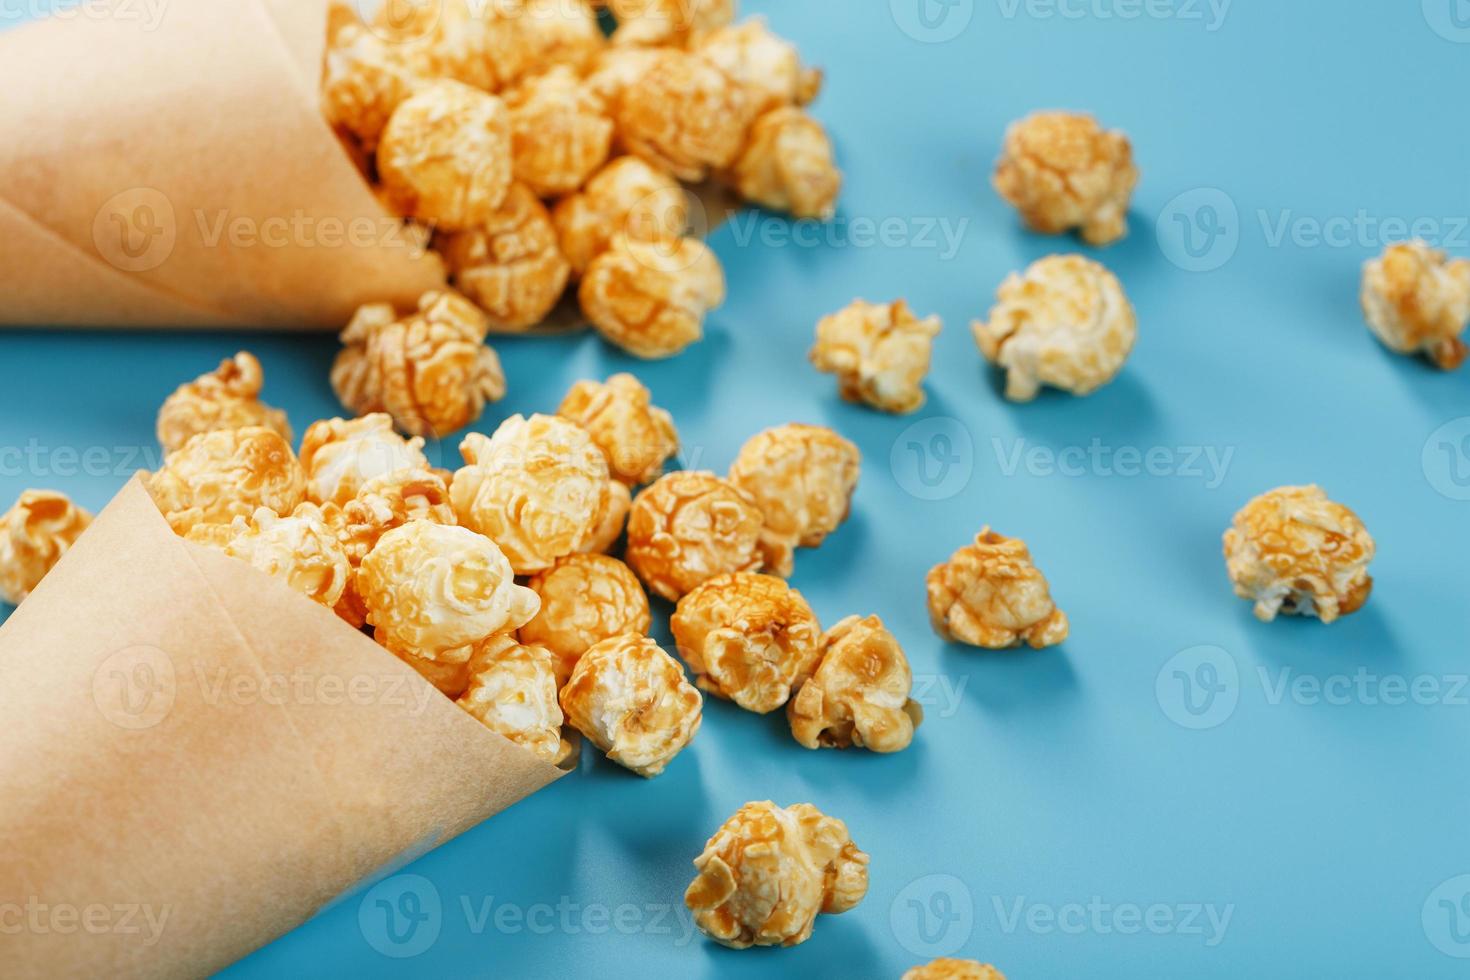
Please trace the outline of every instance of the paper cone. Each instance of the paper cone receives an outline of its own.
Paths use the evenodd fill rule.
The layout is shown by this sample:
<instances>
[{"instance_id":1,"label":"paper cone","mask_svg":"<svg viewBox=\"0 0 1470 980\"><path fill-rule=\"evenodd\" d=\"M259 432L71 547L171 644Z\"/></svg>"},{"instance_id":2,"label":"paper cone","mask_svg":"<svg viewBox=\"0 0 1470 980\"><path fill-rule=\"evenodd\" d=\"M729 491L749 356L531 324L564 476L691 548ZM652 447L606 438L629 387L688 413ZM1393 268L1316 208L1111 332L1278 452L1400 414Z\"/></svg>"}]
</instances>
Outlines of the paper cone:
<instances>
[{"instance_id":1,"label":"paper cone","mask_svg":"<svg viewBox=\"0 0 1470 980\"><path fill-rule=\"evenodd\" d=\"M488 730L367 638L318 606L235 559L174 537L139 481L132 481L0 630L0 842L0 977L183 977L210 974L291 929L376 870L461 832L558 778L563 772Z\"/></svg>"}]
</instances>

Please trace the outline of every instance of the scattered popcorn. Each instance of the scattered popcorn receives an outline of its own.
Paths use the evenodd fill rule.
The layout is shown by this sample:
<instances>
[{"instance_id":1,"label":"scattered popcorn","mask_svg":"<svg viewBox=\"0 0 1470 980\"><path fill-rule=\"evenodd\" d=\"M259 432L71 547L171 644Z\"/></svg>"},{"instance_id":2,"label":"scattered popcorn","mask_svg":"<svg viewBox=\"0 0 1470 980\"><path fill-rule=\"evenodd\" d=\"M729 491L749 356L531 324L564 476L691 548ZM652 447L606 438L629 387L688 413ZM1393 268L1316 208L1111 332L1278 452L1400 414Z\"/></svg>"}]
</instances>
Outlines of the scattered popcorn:
<instances>
[{"instance_id":1,"label":"scattered popcorn","mask_svg":"<svg viewBox=\"0 0 1470 980\"><path fill-rule=\"evenodd\" d=\"M674 49L662 49L657 60L622 93L615 110L620 140L631 152L689 182L700 182L713 170L731 166L744 145L746 131L754 117L752 102L746 92L707 58Z\"/></svg>"},{"instance_id":2,"label":"scattered popcorn","mask_svg":"<svg viewBox=\"0 0 1470 980\"><path fill-rule=\"evenodd\" d=\"M1046 112L1033 115L1010 126L992 183L1001 196L1018 209L1026 224L1042 234L1057 234L1076 228L1089 245L1106 245L1126 235L1128 203L1138 178L1129 141L1120 131L1104 132L1092 116L1062 112Z\"/></svg>"},{"instance_id":3,"label":"scattered popcorn","mask_svg":"<svg viewBox=\"0 0 1470 980\"><path fill-rule=\"evenodd\" d=\"M630 373L620 373L609 377L605 383L588 380L578 381L571 387L558 409L558 414L580 425L604 453L613 477L630 487L651 482L662 474L664 463L679 450L678 436L671 416L667 411L652 405L650 391Z\"/></svg>"},{"instance_id":4,"label":"scattered popcorn","mask_svg":"<svg viewBox=\"0 0 1470 980\"><path fill-rule=\"evenodd\" d=\"M923 380L929 370L932 342L942 328L937 315L919 321L903 300L881 306L857 300L843 310L822 319L817 325L816 342L810 353L811 362L820 371L837 375L840 395L848 401L866 403L880 410L903 414L914 412L924 405Z\"/></svg>"},{"instance_id":5,"label":"scattered popcorn","mask_svg":"<svg viewBox=\"0 0 1470 980\"><path fill-rule=\"evenodd\" d=\"M796 946L810 937L817 913L837 914L854 908L867 893L869 856L854 845L843 821L826 816L809 803L782 808L765 801L746 803L715 833L694 863L698 873L684 896L699 929L722 945L740 950L754 946Z\"/></svg>"},{"instance_id":6,"label":"scattered popcorn","mask_svg":"<svg viewBox=\"0 0 1470 980\"><path fill-rule=\"evenodd\" d=\"M976 961L948 958L938 958L925 965L913 967L904 973L901 980L1006 980L1005 976L993 966Z\"/></svg>"},{"instance_id":7,"label":"scattered popcorn","mask_svg":"<svg viewBox=\"0 0 1470 980\"><path fill-rule=\"evenodd\" d=\"M674 603L705 581L726 573L758 571L762 564L758 541L763 523L761 510L745 491L709 472L679 471L662 476L634 499L628 522L626 560L650 591Z\"/></svg>"},{"instance_id":8,"label":"scattered popcorn","mask_svg":"<svg viewBox=\"0 0 1470 980\"><path fill-rule=\"evenodd\" d=\"M932 568L926 579L929 614L934 630L943 640L992 649L1001 649L1020 645L1022 641L1037 649L1063 642L1069 631L1068 619L1053 603L1047 581L1033 563L1025 542L1002 535L986 527L967 545L956 551L949 560Z\"/></svg>"},{"instance_id":9,"label":"scattered popcorn","mask_svg":"<svg viewBox=\"0 0 1470 980\"><path fill-rule=\"evenodd\" d=\"M305 473L287 441L274 429L256 426L237 429L218 430L194 436L183 448L167 454L160 470L145 476L146 487L171 528L182 537L198 524L231 524L235 517L250 517L260 506L287 515L305 500Z\"/></svg>"},{"instance_id":10,"label":"scattered popcorn","mask_svg":"<svg viewBox=\"0 0 1470 980\"><path fill-rule=\"evenodd\" d=\"M564 65L529 79L504 96L510 113L515 177L542 198L574 193L606 162L610 153L614 127L599 98L586 87L575 71Z\"/></svg>"},{"instance_id":11,"label":"scattered popcorn","mask_svg":"<svg viewBox=\"0 0 1470 980\"><path fill-rule=\"evenodd\" d=\"M263 384L263 372L259 361L248 352L239 352L233 358L222 361L218 369L179 387L163 403L157 419L157 437L166 453L182 448L194 435L218 430L262 426L275 430L289 442L292 436L286 414L261 402L259 397Z\"/></svg>"},{"instance_id":12,"label":"scattered popcorn","mask_svg":"<svg viewBox=\"0 0 1470 980\"><path fill-rule=\"evenodd\" d=\"M1448 260L1446 254L1418 240L1390 245L1382 255L1365 264L1360 298L1369 327L1385 346L1401 354L1422 353L1439 368L1450 370L1461 366L1470 350L1461 336L1470 322L1470 259Z\"/></svg>"},{"instance_id":13,"label":"scattered popcorn","mask_svg":"<svg viewBox=\"0 0 1470 980\"><path fill-rule=\"evenodd\" d=\"M821 636L820 663L787 706L793 737L806 748L855 746L883 754L907 749L923 716L921 707L910 696L913 675L899 642L877 616L849 616Z\"/></svg>"},{"instance_id":14,"label":"scattered popcorn","mask_svg":"<svg viewBox=\"0 0 1470 980\"><path fill-rule=\"evenodd\" d=\"M652 242L638 241L619 234L615 236L608 250L597 256L588 267L579 290L579 302L585 315L606 339L639 358L652 359L673 356L701 338L705 315L725 301L725 282L722 268L715 254L701 242L691 238Z\"/></svg>"},{"instance_id":15,"label":"scattered popcorn","mask_svg":"<svg viewBox=\"0 0 1470 980\"><path fill-rule=\"evenodd\" d=\"M809 104L819 94L823 80L822 71L804 67L796 46L770 31L764 17L756 17L734 26L727 26L705 35L694 50L712 62L730 78L746 89L753 102L753 111L758 115L785 106Z\"/></svg>"},{"instance_id":16,"label":"scattered popcorn","mask_svg":"<svg viewBox=\"0 0 1470 980\"><path fill-rule=\"evenodd\" d=\"M608 4L618 22L618 27L613 36L614 43L621 45L663 46L683 46L709 32L730 24L736 15L736 0L609 0Z\"/></svg>"},{"instance_id":17,"label":"scattered popcorn","mask_svg":"<svg viewBox=\"0 0 1470 980\"><path fill-rule=\"evenodd\" d=\"M404 439L394 431L392 417L385 413L374 413L351 421L337 418L315 422L304 435L299 458L306 474L306 499L318 504L345 504L356 497L363 486L373 479L399 471L428 469L428 462L422 451L424 443L423 438Z\"/></svg>"},{"instance_id":18,"label":"scattered popcorn","mask_svg":"<svg viewBox=\"0 0 1470 980\"><path fill-rule=\"evenodd\" d=\"M1235 515L1233 526L1224 534L1224 551L1229 575L1238 597L1254 601L1255 617L1269 623L1280 613L1313 616L1328 624L1363 607L1374 585L1367 568L1375 553L1375 542L1357 515L1348 508L1329 499L1321 488L1313 485L1280 487L1254 498Z\"/></svg>"},{"instance_id":19,"label":"scattered popcorn","mask_svg":"<svg viewBox=\"0 0 1470 980\"><path fill-rule=\"evenodd\" d=\"M337 605L352 573L345 551L317 505L306 501L284 518L265 506L258 508L250 518L238 517L229 526L229 539L222 542L215 525L195 526L187 536L191 540L218 547L229 556L243 561L318 603L332 609Z\"/></svg>"},{"instance_id":20,"label":"scattered popcorn","mask_svg":"<svg viewBox=\"0 0 1470 980\"><path fill-rule=\"evenodd\" d=\"M614 479L609 479L605 482L602 502L592 533L580 548L578 553L591 554L605 554L613 548L624 532L632 501L631 492L626 485Z\"/></svg>"},{"instance_id":21,"label":"scattered popcorn","mask_svg":"<svg viewBox=\"0 0 1470 980\"><path fill-rule=\"evenodd\" d=\"M1117 376L1133 347L1137 334L1135 313L1116 277L1101 265L1079 255L1053 256L1034 261L1022 274L1013 273L1001 284L988 322L976 320L971 327L983 356L1007 371L1005 397L1014 401L1030 401L1044 384L1086 396Z\"/></svg>"},{"instance_id":22,"label":"scattered popcorn","mask_svg":"<svg viewBox=\"0 0 1470 980\"><path fill-rule=\"evenodd\" d=\"M541 599L540 613L518 631L521 642L546 647L556 656L555 671L559 687L567 682L578 659L592 646L604 640L629 634L646 635L652 625L648 599L639 581L624 563L608 556L587 554L562 557L550 568L533 576L527 584Z\"/></svg>"},{"instance_id":23,"label":"scattered popcorn","mask_svg":"<svg viewBox=\"0 0 1470 980\"><path fill-rule=\"evenodd\" d=\"M325 116L330 123L354 137L360 147L368 153L375 151L381 134L394 110L425 82L418 74L412 58L404 46L386 41L381 35L365 27L349 7L333 4L324 63L322 93Z\"/></svg>"},{"instance_id":24,"label":"scattered popcorn","mask_svg":"<svg viewBox=\"0 0 1470 980\"><path fill-rule=\"evenodd\" d=\"M582 192L565 198L555 206L552 215L562 250L571 265L574 278L580 279L592 261L610 247L613 237L619 234L636 241L677 241L687 231L689 215L688 202L679 182L636 157L624 156L611 162L588 181Z\"/></svg>"},{"instance_id":25,"label":"scattered popcorn","mask_svg":"<svg viewBox=\"0 0 1470 980\"><path fill-rule=\"evenodd\" d=\"M702 702L698 691L687 681L679 664L652 640L644 636L630 634L604 640L592 646L578 660L568 682L561 691L560 703L568 721L607 755L609 759L645 777L656 776L692 740L700 727Z\"/></svg>"},{"instance_id":26,"label":"scattered popcorn","mask_svg":"<svg viewBox=\"0 0 1470 980\"><path fill-rule=\"evenodd\" d=\"M571 754L571 745L560 735L564 717L558 702L558 683L553 671L553 656L545 647L519 644L513 636L502 634L493 636L477 645L469 666L472 680L457 703L491 730L554 764L558 764Z\"/></svg>"},{"instance_id":27,"label":"scattered popcorn","mask_svg":"<svg viewBox=\"0 0 1470 980\"><path fill-rule=\"evenodd\" d=\"M10 510L0 516L0 601L18 606L49 572L92 521L92 514L70 502L67 496L57 491L31 489L23 492Z\"/></svg>"},{"instance_id":28,"label":"scattered popcorn","mask_svg":"<svg viewBox=\"0 0 1470 980\"><path fill-rule=\"evenodd\" d=\"M752 126L745 148L725 178L744 199L774 210L788 212L794 217L826 221L834 218L843 176L836 166L831 141L821 123L799 108L783 105L759 117Z\"/></svg>"}]
</instances>

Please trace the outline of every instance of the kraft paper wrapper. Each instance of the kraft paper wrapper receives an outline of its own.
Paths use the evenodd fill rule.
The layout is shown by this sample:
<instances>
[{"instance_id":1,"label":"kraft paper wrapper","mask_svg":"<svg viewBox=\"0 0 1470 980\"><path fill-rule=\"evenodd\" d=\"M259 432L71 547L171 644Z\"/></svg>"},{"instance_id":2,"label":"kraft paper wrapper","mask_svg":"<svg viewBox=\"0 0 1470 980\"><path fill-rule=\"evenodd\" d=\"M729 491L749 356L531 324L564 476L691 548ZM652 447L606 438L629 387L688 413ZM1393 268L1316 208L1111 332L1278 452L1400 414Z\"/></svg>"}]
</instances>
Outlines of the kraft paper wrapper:
<instances>
[{"instance_id":1,"label":"kraft paper wrapper","mask_svg":"<svg viewBox=\"0 0 1470 980\"><path fill-rule=\"evenodd\" d=\"M183 977L210 974L286 932L374 872L450 838L559 778L562 771L489 731L389 654L331 613L242 563L174 536L138 480L127 485L0 631L0 908L141 905L168 919L152 944L141 911L131 924L139 931L43 928L12 931L13 912L0 939L0 977ZM309 678L306 697L262 697L249 684L270 677ZM357 696L334 695L333 678L362 684Z\"/></svg>"}]
</instances>

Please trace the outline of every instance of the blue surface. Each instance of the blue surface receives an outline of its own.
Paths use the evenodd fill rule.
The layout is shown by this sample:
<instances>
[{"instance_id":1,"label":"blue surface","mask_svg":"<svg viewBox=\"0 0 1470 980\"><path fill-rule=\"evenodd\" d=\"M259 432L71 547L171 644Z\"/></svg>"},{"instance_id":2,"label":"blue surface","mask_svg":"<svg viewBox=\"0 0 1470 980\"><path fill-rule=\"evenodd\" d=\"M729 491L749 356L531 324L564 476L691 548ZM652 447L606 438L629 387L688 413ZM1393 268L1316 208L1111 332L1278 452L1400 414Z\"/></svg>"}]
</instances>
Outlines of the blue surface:
<instances>
[{"instance_id":1,"label":"blue surface","mask_svg":"<svg viewBox=\"0 0 1470 980\"><path fill-rule=\"evenodd\" d=\"M1465 976L1470 948L1470 799L1462 762L1470 725L1467 611L1470 445L1470 378L1385 353L1364 329L1356 298L1360 264L1404 221L1470 256L1470 135L1461 106L1470 82L1470 34L1450 19L1451 3L1238 2L1217 22L1207 3L1186 2L954 0L936 29L914 20L915 3L746 0L829 74L817 113L832 126L848 178L839 224L818 242L777 244L783 220L751 214L712 237L732 286L703 343L669 363L637 364L588 337L498 342L513 390L478 426L488 431L505 413L552 409L571 380L631 368L675 414L691 464L721 469L757 428L793 419L832 425L862 446L866 463L852 518L820 551L800 553L794 580L827 624L849 613L879 613L905 644L930 714L911 750L892 757L801 750L774 718L710 701L700 737L661 777L647 783L587 754L575 775L416 862L386 889L438 896L440 914L405 948L387 942L372 902L351 898L225 973L234 980L291 975L537 977L888 977L949 949L998 964L1013 978ZM1131 134L1143 173L1126 241L1101 253L1138 306L1140 341L1120 380L1086 400L1051 395L1024 407L1003 402L967 331L1005 273L1076 241L1029 236L987 185L1004 126L1030 109L1084 107ZM135 463L124 447L149 446L156 405L175 384L245 345L265 361L269 395L299 426L337 410L326 382L331 337L29 334L0 336L0 498L41 483L101 506ZM809 801L844 819L872 859L871 892L855 912L820 920L812 941L794 950L729 952L688 933L680 899L703 841L743 801ZM1378 539L1377 586L1367 609L1331 627L1296 619L1263 626L1230 594L1218 537L1241 502L1275 485L1311 481L1356 509ZM1065 645L1041 652L989 653L940 644L925 621L923 574L985 523L1027 539L1073 624ZM908 297L919 312L944 316L926 409L909 419L844 405L805 361L815 319L855 297ZM70 476L61 461L14 463L29 442L49 450L98 448L116 471ZM1153 475L1130 476L1084 451L1157 451ZM958 457L927 458L927 487L908 444L931 445L946 434ZM887 244L863 240L859 223L895 219ZM960 235L957 249L925 246L936 221ZM1218 681L1213 703L1196 687L1187 706L1179 677ZM1398 684L1418 684L1419 699L1394 705ZM1191 256L1175 214L1195 224ZM1217 479L1195 450L1226 463Z\"/></svg>"}]
</instances>

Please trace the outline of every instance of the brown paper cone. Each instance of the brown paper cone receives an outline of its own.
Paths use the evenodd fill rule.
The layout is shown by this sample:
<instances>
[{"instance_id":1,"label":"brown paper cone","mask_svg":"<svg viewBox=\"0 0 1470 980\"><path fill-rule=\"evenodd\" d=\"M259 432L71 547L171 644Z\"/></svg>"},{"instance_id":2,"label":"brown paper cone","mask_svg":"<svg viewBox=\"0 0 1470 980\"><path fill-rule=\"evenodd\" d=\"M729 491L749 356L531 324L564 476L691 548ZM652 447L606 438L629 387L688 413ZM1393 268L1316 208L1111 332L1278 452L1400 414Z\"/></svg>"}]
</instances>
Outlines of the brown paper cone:
<instances>
[{"instance_id":1,"label":"brown paper cone","mask_svg":"<svg viewBox=\"0 0 1470 980\"><path fill-rule=\"evenodd\" d=\"M210 974L287 931L376 870L461 832L560 777L562 771L490 732L379 647L320 607L242 563L175 537L136 479L122 491L0 631L0 888L0 977L182 977Z\"/></svg>"}]
</instances>

